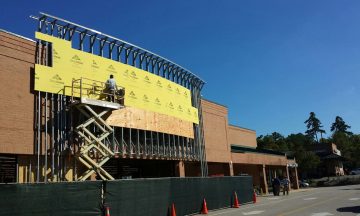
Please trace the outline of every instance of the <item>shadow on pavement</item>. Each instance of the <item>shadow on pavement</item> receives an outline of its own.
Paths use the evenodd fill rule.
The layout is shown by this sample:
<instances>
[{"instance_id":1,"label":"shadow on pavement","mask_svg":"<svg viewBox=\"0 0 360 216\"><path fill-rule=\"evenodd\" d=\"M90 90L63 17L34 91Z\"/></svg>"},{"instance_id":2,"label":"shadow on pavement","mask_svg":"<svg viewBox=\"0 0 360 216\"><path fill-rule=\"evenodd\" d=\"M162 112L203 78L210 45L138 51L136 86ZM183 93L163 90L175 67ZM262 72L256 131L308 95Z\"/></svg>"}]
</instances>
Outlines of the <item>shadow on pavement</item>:
<instances>
[{"instance_id":1,"label":"shadow on pavement","mask_svg":"<svg viewBox=\"0 0 360 216\"><path fill-rule=\"evenodd\" d=\"M360 213L360 206L352 206L350 207L346 207L338 208L337 211L340 212L349 212L356 213Z\"/></svg>"},{"instance_id":2,"label":"shadow on pavement","mask_svg":"<svg viewBox=\"0 0 360 216\"><path fill-rule=\"evenodd\" d=\"M338 189L341 190L360 190L360 188L345 188L343 189Z\"/></svg>"}]
</instances>

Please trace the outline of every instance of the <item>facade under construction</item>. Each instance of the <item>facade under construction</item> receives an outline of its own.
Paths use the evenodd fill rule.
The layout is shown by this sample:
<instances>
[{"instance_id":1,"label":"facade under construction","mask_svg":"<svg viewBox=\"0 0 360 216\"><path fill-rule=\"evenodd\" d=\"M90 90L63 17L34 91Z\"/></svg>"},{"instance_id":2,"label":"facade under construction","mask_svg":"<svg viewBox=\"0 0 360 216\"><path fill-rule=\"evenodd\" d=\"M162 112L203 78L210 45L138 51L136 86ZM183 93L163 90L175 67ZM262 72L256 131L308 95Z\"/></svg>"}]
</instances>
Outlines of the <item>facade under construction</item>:
<instances>
[{"instance_id":1,"label":"facade under construction","mask_svg":"<svg viewBox=\"0 0 360 216\"><path fill-rule=\"evenodd\" d=\"M270 151L260 151L256 149L256 131L229 124L227 107L202 98L201 91L205 83L202 79L187 69L157 54L122 40L80 25L48 14L41 13L32 17L37 24L35 39L30 39L2 30L0 32L0 73L1 81L0 110L2 114L0 118L0 182L46 182L125 179L163 177L252 175L254 185L266 193L268 189L268 182L276 175L289 176L294 188L298 188L296 162L282 153ZM117 82L117 90L108 91L107 80L112 74Z\"/></svg>"}]
</instances>

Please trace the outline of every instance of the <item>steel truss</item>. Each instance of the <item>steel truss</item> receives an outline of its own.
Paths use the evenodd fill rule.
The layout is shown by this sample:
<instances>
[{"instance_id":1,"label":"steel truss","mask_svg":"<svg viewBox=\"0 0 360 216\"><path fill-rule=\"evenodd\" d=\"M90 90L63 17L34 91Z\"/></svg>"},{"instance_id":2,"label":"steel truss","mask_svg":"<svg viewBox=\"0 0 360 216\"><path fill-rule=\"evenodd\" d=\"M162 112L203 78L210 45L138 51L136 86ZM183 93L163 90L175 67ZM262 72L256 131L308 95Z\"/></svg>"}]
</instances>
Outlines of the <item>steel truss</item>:
<instances>
[{"instance_id":1,"label":"steel truss","mask_svg":"<svg viewBox=\"0 0 360 216\"><path fill-rule=\"evenodd\" d=\"M67 40L72 42L73 48L98 55L133 66L165 78L189 89L192 94L192 105L199 109L199 124L194 124L194 139L163 133L129 128L115 127L113 133L104 140L105 145L111 144L116 157L159 158L181 160L200 160L202 176L207 176L208 171L206 159L204 139L202 110L201 105L201 90L206 82L188 70L165 58L132 44L117 38L104 34L100 32L45 13L40 13L40 16L31 16L31 18L38 20L38 31L44 33ZM55 181L63 180L65 175L64 165L61 160L65 152L74 153L77 144L72 133L73 119L72 111L67 109L70 99L68 96L38 92L36 96L36 124L35 149L37 153L37 181L41 181L40 174L40 165L43 164L40 156L42 153L41 149L44 142L47 150L46 152L51 159L51 175ZM36 63L51 66L52 62L50 57L51 49L51 44L44 41L38 40L37 45ZM59 107L52 107L53 101L59 100ZM42 133L48 134L46 140L42 139ZM45 163L48 167L48 157L45 157ZM51 109L57 114L53 116ZM48 113L46 117L43 113ZM47 127L47 131L42 130ZM76 168L76 162L73 162Z\"/></svg>"}]
</instances>

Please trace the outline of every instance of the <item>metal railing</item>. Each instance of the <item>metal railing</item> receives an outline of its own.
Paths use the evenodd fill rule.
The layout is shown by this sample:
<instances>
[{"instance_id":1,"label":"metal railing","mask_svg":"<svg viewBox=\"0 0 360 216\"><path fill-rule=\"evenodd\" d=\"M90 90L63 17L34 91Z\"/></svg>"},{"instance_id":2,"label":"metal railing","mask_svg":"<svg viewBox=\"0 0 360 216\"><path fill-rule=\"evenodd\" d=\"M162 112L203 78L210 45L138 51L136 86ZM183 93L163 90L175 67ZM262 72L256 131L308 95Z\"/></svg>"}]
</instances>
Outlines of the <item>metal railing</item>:
<instances>
[{"instance_id":1,"label":"metal railing","mask_svg":"<svg viewBox=\"0 0 360 216\"><path fill-rule=\"evenodd\" d=\"M107 101L115 103L124 104L124 98L125 90L123 87L117 86L115 90L112 90L108 88L105 82L103 82L96 80L95 80L82 77L81 78L72 80L71 93L71 100L74 101L74 98L81 98L79 99L86 98Z\"/></svg>"}]
</instances>

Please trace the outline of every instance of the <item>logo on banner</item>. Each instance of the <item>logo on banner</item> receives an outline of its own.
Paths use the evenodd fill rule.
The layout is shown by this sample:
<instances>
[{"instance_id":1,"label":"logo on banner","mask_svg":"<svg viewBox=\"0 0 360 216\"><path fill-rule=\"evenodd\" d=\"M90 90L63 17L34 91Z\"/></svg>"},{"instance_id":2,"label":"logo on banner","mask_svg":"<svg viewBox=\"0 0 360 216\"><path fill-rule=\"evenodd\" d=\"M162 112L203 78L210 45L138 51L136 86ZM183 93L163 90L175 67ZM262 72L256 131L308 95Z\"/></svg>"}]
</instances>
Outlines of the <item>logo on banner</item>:
<instances>
[{"instance_id":1,"label":"logo on banner","mask_svg":"<svg viewBox=\"0 0 360 216\"><path fill-rule=\"evenodd\" d=\"M147 95L145 93L143 96L143 101L145 102L149 102L149 99Z\"/></svg>"},{"instance_id":2,"label":"logo on banner","mask_svg":"<svg viewBox=\"0 0 360 216\"><path fill-rule=\"evenodd\" d=\"M134 71L132 71L130 75L131 78L134 79L138 79L137 76L136 72Z\"/></svg>"},{"instance_id":3,"label":"logo on banner","mask_svg":"<svg viewBox=\"0 0 360 216\"><path fill-rule=\"evenodd\" d=\"M61 77L57 74L53 76L50 80L51 82L59 84L64 84L64 82L63 82Z\"/></svg>"},{"instance_id":4,"label":"logo on banner","mask_svg":"<svg viewBox=\"0 0 360 216\"><path fill-rule=\"evenodd\" d=\"M124 77L129 77L129 73L128 69L123 72Z\"/></svg>"},{"instance_id":5,"label":"logo on banner","mask_svg":"<svg viewBox=\"0 0 360 216\"><path fill-rule=\"evenodd\" d=\"M136 95L132 90L129 94L129 97L133 99L137 99Z\"/></svg>"},{"instance_id":6,"label":"logo on banner","mask_svg":"<svg viewBox=\"0 0 360 216\"><path fill-rule=\"evenodd\" d=\"M167 90L172 91L172 88L170 84L167 85Z\"/></svg>"},{"instance_id":7,"label":"logo on banner","mask_svg":"<svg viewBox=\"0 0 360 216\"><path fill-rule=\"evenodd\" d=\"M107 71L113 73L117 73L117 72L114 66L112 64L108 66Z\"/></svg>"},{"instance_id":8,"label":"logo on banner","mask_svg":"<svg viewBox=\"0 0 360 216\"><path fill-rule=\"evenodd\" d=\"M83 64L83 63L78 55L74 55L71 59L71 62L78 64Z\"/></svg>"},{"instance_id":9,"label":"logo on banner","mask_svg":"<svg viewBox=\"0 0 360 216\"><path fill-rule=\"evenodd\" d=\"M180 104L177 109L179 112L183 112L183 109Z\"/></svg>"},{"instance_id":10,"label":"logo on banner","mask_svg":"<svg viewBox=\"0 0 360 216\"><path fill-rule=\"evenodd\" d=\"M172 102L169 103L169 108L172 109L174 109L174 106Z\"/></svg>"},{"instance_id":11,"label":"logo on banner","mask_svg":"<svg viewBox=\"0 0 360 216\"><path fill-rule=\"evenodd\" d=\"M99 66L95 60L92 60L92 65L91 66L96 69L99 69Z\"/></svg>"},{"instance_id":12,"label":"logo on banner","mask_svg":"<svg viewBox=\"0 0 360 216\"><path fill-rule=\"evenodd\" d=\"M53 48L53 57L57 59L61 59L61 58L56 50Z\"/></svg>"},{"instance_id":13,"label":"logo on banner","mask_svg":"<svg viewBox=\"0 0 360 216\"><path fill-rule=\"evenodd\" d=\"M187 114L190 115L191 115L191 111L189 107L187 110Z\"/></svg>"},{"instance_id":14,"label":"logo on banner","mask_svg":"<svg viewBox=\"0 0 360 216\"><path fill-rule=\"evenodd\" d=\"M156 98L155 100L155 104L161 106L161 102L160 102L159 98Z\"/></svg>"},{"instance_id":15,"label":"logo on banner","mask_svg":"<svg viewBox=\"0 0 360 216\"><path fill-rule=\"evenodd\" d=\"M176 88L176 93L179 94L180 94L180 89L178 88Z\"/></svg>"},{"instance_id":16,"label":"logo on banner","mask_svg":"<svg viewBox=\"0 0 360 216\"><path fill-rule=\"evenodd\" d=\"M151 84L151 82L148 76L145 76L144 78L144 82L149 83L147 84Z\"/></svg>"},{"instance_id":17,"label":"logo on banner","mask_svg":"<svg viewBox=\"0 0 360 216\"><path fill-rule=\"evenodd\" d=\"M188 98L188 94L187 91L184 91L184 97L187 98Z\"/></svg>"},{"instance_id":18,"label":"logo on banner","mask_svg":"<svg viewBox=\"0 0 360 216\"><path fill-rule=\"evenodd\" d=\"M158 80L156 84L158 87L162 88L162 84L160 80Z\"/></svg>"}]
</instances>

